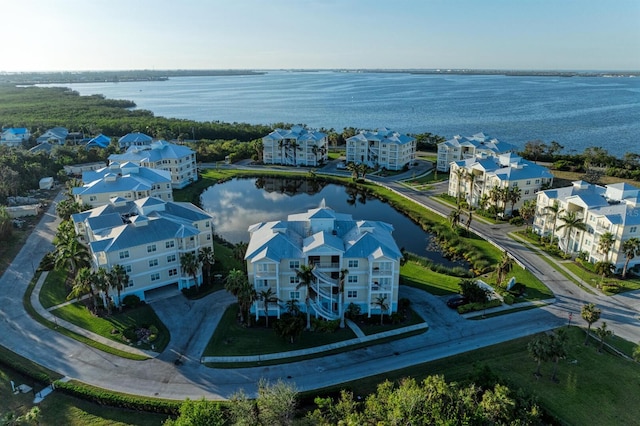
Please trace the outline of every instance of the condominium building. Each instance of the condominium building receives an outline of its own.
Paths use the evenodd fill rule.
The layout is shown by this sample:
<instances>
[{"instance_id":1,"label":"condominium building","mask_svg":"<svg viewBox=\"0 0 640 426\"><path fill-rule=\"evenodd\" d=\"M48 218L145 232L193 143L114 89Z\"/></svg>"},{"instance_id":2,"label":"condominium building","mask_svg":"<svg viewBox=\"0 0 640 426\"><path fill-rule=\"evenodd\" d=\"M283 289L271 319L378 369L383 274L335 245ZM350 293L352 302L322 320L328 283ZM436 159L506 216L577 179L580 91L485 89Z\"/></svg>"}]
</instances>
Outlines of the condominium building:
<instances>
[{"instance_id":1,"label":"condominium building","mask_svg":"<svg viewBox=\"0 0 640 426\"><path fill-rule=\"evenodd\" d=\"M552 235L558 238L559 249L571 254L585 253L589 262L608 261L613 263L618 271L622 269L626 260L626 256L622 248L623 243L632 237L640 238L640 189L627 183L619 183L602 186L582 181L574 181L571 186L541 191L537 194L536 213L532 229L540 235ZM560 230L556 228L567 223L561 219L569 213L587 226L585 231L567 226ZM609 252L604 253L599 250L599 241L604 233L611 233L615 240ZM640 264L640 257L635 257L629 261L629 268L638 268ZM557 213L551 210L557 202Z\"/></svg>"},{"instance_id":2,"label":"condominium building","mask_svg":"<svg viewBox=\"0 0 640 426\"><path fill-rule=\"evenodd\" d=\"M295 126L290 129L276 129L263 138L263 162L266 164L277 164L297 166L310 166L315 167L323 164L328 158L328 138L326 134L318 131L312 131L300 126Z\"/></svg>"},{"instance_id":3,"label":"condominium building","mask_svg":"<svg viewBox=\"0 0 640 426\"><path fill-rule=\"evenodd\" d=\"M392 236L393 225L378 221L354 220L351 215L338 213L323 204L319 207L303 213L289 215L287 220L257 223L249 227L250 239L245 257L249 280L258 292L271 288L276 297L284 303L294 299L299 301L304 311L307 294L306 286L301 286L297 273L302 265L316 265L313 271L314 281L309 296L312 314L327 319L337 319L350 303L360 306L361 312L369 315L381 313L381 306L375 302L383 299L389 308L382 313L397 312L398 289L401 252ZM262 303L256 302L251 310L257 317L264 314ZM273 303L268 314L280 316L282 307ZM344 291L340 292L340 276L345 273Z\"/></svg>"},{"instance_id":4,"label":"condominium building","mask_svg":"<svg viewBox=\"0 0 640 426\"><path fill-rule=\"evenodd\" d=\"M109 166L96 170L86 171L82 173L83 186L73 188L72 194L77 202L95 207L106 204L114 197L120 197L127 200L135 200L148 197L155 197L167 201L172 200L171 174L163 170L159 170L142 167L130 162L121 163L113 162Z\"/></svg>"},{"instance_id":5,"label":"condominium building","mask_svg":"<svg viewBox=\"0 0 640 426\"><path fill-rule=\"evenodd\" d=\"M165 201L152 197L148 197L133 201L115 197L107 204L72 216L75 229L80 239L89 246L93 268L102 267L109 270L116 264L122 265L129 276L129 281L121 293L121 297L131 294L137 295L141 300L145 300L145 293L154 289L167 286L174 286L178 289L188 288L196 284L193 277L182 271L180 260L183 254L190 252L197 256L200 249L206 247L213 247L213 239L212 218L208 213L189 203L180 203ZM196 276L197 283L202 283L202 274L199 270Z\"/></svg>"},{"instance_id":6,"label":"condominium building","mask_svg":"<svg viewBox=\"0 0 640 426\"><path fill-rule=\"evenodd\" d=\"M168 171L171 175L171 183L173 188L180 189L193 182L198 180L196 157L196 153L187 146L172 144L163 140L153 142L149 145L137 146L130 146L124 154L113 154L109 156L109 161L121 162L131 162L143 167Z\"/></svg>"},{"instance_id":7,"label":"condominium building","mask_svg":"<svg viewBox=\"0 0 640 426\"><path fill-rule=\"evenodd\" d=\"M536 200L536 194L539 190L550 187L553 182L553 175L547 168L526 160L512 153L508 153L495 156L480 155L457 161L451 163L448 192L450 196L463 199L473 207L478 207L483 203L490 200L494 189L518 188L520 192L520 200L513 204L508 201L501 201L505 213L511 214L513 210L518 210L526 200Z\"/></svg>"},{"instance_id":8,"label":"condominium building","mask_svg":"<svg viewBox=\"0 0 640 426\"><path fill-rule=\"evenodd\" d=\"M482 133L478 133L471 136L464 136L456 135L451 139L437 145L437 171L449 171L451 162L472 158L479 156L496 156L500 154L517 151L517 146L503 142Z\"/></svg>"},{"instance_id":9,"label":"condominium building","mask_svg":"<svg viewBox=\"0 0 640 426\"><path fill-rule=\"evenodd\" d=\"M120 149L127 148L133 146L144 146L152 144L153 139L152 137L143 133L137 132L133 132L121 137L118 141Z\"/></svg>"},{"instance_id":10,"label":"condominium building","mask_svg":"<svg viewBox=\"0 0 640 426\"><path fill-rule=\"evenodd\" d=\"M388 170L401 170L415 160L416 154L416 139L405 134L401 134L392 130L385 128L381 128L375 131L368 131L364 130L346 140L346 162L358 164L363 163L373 168L384 168Z\"/></svg>"}]
</instances>

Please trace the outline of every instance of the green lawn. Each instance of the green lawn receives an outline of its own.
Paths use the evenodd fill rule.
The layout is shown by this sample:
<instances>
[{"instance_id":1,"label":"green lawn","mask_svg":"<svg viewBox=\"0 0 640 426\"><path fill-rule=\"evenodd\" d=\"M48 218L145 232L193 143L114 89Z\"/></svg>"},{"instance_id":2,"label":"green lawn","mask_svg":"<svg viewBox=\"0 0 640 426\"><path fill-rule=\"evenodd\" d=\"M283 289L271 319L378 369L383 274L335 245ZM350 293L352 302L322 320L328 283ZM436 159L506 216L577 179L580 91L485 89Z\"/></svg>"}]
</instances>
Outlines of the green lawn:
<instances>
[{"instance_id":1,"label":"green lawn","mask_svg":"<svg viewBox=\"0 0 640 426\"><path fill-rule=\"evenodd\" d=\"M401 275L400 279L401 284L422 289L434 295L445 295L459 292L458 284L461 278L448 275L436 272L424 267L413 261L408 261L401 267L400 271Z\"/></svg>"},{"instance_id":2,"label":"green lawn","mask_svg":"<svg viewBox=\"0 0 640 426\"><path fill-rule=\"evenodd\" d=\"M249 328L245 327L237 321L238 305L233 303L225 312L206 348L203 356L221 356L254 355L283 352L314 347L354 338L355 334L348 328L340 329L333 333L325 333L309 331L303 331L302 335L292 344L276 335L272 328L267 329L262 322ZM270 319L270 327L272 326L274 319Z\"/></svg>"},{"instance_id":3,"label":"green lawn","mask_svg":"<svg viewBox=\"0 0 640 426\"><path fill-rule=\"evenodd\" d=\"M61 304L67 301L67 295L69 294L70 290L65 284L67 273L66 271L52 270L48 274L44 282L39 295L40 302L45 309Z\"/></svg>"},{"instance_id":4,"label":"green lawn","mask_svg":"<svg viewBox=\"0 0 640 426\"><path fill-rule=\"evenodd\" d=\"M371 335L400 328L407 327L412 325L424 323L424 319L414 311L409 308L410 313L405 321L394 324L388 322L389 318L386 314L384 318L385 324L380 326L379 320L379 316L377 315L365 321L356 321L356 323L365 335Z\"/></svg>"},{"instance_id":5,"label":"green lawn","mask_svg":"<svg viewBox=\"0 0 640 426\"><path fill-rule=\"evenodd\" d=\"M562 264L587 284L594 288L599 285L605 284L605 294L610 295L640 289L640 280L636 277L630 277L624 280L621 279L616 276L606 278L602 281L602 276L584 268L575 262L567 262ZM608 286L613 285L619 289L615 292L608 291Z\"/></svg>"},{"instance_id":6,"label":"green lawn","mask_svg":"<svg viewBox=\"0 0 640 426\"><path fill-rule=\"evenodd\" d=\"M481 366L486 366L514 390L520 388L535 396L546 410L566 424L585 425L618 425L637 424L640 414L640 406L637 402L638 392L640 388L640 364L628 361L608 353L598 353L594 344L584 347L584 333L581 328L571 327L569 334L568 357L560 362L558 369L559 383L553 383L550 378L553 366L550 362L544 363L541 370L543 377L537 380L534 374L536 364L525 349L531 337L523 338L436 361L398 370L340 385L358 395L366 395L374 391L377 384L387 379L394 381L409 375L419 380L429 375L443 374L448 381L462 381L473 379ZM328 393L337 390L333 388L324 390ZM312 392L321 395L325 392Z\"/></svg>"},{"instance_id":7,"label":"green lawn","mask_svg":"<svg viewBox=\"0 0 640 426\"><path fill-rule=\"evenodd\" d=\"M156 315L152 308L148 305L142 305L136 308L119 313L117 309L113 311L111 316L101 317L94 316L81 302L67 305L52 311L53 314L80 327L117 342L126 344L122 336L122 331L131 326L136 327L154 325L158 328L158 338L152 343L155 347L155 351L162 352L168 343L170 339L169 331ZM151 344L145 344L143 343L135 347L147 350L151 350ZM119 332L112 335L112 330L116 330Z\"/></svg>"}]
</instances>

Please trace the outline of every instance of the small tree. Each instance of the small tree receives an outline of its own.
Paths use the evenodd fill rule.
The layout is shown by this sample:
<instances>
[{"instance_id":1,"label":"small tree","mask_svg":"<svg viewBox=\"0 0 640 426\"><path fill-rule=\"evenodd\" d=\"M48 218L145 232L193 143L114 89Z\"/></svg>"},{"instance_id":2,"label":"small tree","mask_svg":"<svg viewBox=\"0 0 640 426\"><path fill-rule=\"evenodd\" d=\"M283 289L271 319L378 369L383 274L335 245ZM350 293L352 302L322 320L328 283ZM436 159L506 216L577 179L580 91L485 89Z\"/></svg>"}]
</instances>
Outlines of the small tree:
<instances>
[{"instance_id":1,"label":"small tree","mask_svg":"<svg viewBox=\"0 0 640 426\"><path fill-rule=\"evenodd\" d=\"M589 337L591 325L599 320L601 314L601 310L592 303L584 304L581 310L581 315L584 320L588 323L588 327L584 345L587 345Z\"/></svg>"},{"instance_id":2,"label":"small tree","mask_svg":"<svg viewBox=\"0 0 640 426\"><path fill-rule=\"evenodd\" d=\"M306 328L309 330L311 329L310 315L311 305L310 306L311 299L312 285L315 281L315 276L314 274L315 266L313 263L309 265L301 265L299 270L296 271L296 275L300 281L296 288L296 289L305 288L305 299L307 322Z\"/></svg>"},{"instance_id":3,"label":"small tree","mask_svg":"<svg viewBox=\"0 0 640 426\"><path fill-rule=\"evenodd\" d=\"M622 278L626 278L628 267L629 262L637 255L640 254L640 238L633 237L623 242L622 249L625 255L625 261L622 273Z\"/></svg>"},{"instance_id":4,"label":"small tree","mask_svg":"<svg viewBox=\"0 0 640 426\"><path fill-rule=\"evenodd\" d=\"M386 311L389 309L389 305L387 302L387 296L386 295L382 296L377 296L372 303L380 309L380 324L383 325L384 313Z\"/></svg>"},{"instance_id":5,"label":"small tree","mask_svg":"<svg viewBox=\"0 0 640 426\"><path fill-rule=\"evenodd\" d=\"M541 368L541 363L549 360L550 356L550 340L547 334L536 335L528 344L527 347L529 353L536 362L537 366L535 374L536 378L541 376L540 370Z\"/></svg>"},{"instance_id":6,"label":"small tree","mask_svg":"<svg viewBox=\"0 0 640 426\"><path fill-rule=\"evenodd\" d=\"M278 299L275 295L271 287L268 287L267 290L263 290L259 292L259 297L261 301L262 299L263 304L263 308L265 313L266 327L269 328L269 306L273 303L277 303Z\"/></svg>"},{"instance_id":7,"label":"small tree","mask_svg":"<svg viewBox=\"0 0 640 426\"><path fill-rule=\"evenodd\" d=\"M480 287L475 279L463 279L459 281L460 293L465 297L472 303L486 303L488 300L488 295L486 289Z\"/></svg>"},{"instance_id":8,"label":"small tree","mask_svg":"<svg viewBox=\"0 0 640 426\"><path fill-rule=\"evenodd\" d=\"M549 353L550 357L554 360L554 367L551 380L557 383L557 378L556 376L559 360L565 358L567 354L567 345L568 337L565 329L561 328L555 331L555 333L550 336L549 345Z\"/></svg>"},{"instance_id":9,"label":"small tree","mask_svg":"<svg viewBox=\"0 0 640 426\"><path fill-rule=\"evenodd\" d=\"M613 335L613 331L609 329L608 328L606 321L603 321L601 325L597 328L596 327L595 332L598 337L600 341L600 346L599 344L598 352L602 352L603 347L605 342L605 339Z\"/></svg>"}]
</instances>

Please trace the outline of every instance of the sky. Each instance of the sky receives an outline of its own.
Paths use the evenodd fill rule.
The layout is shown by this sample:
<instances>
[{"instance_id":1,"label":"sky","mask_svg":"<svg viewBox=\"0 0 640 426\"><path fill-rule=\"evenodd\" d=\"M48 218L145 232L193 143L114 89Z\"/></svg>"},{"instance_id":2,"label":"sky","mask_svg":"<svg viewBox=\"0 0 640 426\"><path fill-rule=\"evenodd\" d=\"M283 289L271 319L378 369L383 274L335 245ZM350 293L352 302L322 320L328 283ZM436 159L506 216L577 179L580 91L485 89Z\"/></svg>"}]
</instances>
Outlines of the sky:
<instances>
[{"instance_id":1,"label":"sky","mask_svg":"<svg viewBox=\"0 0 640 426\"><path fill-rule=\"evenodd\" d=\"M52 71L166 69L514 69L539 70L607 70L640 71L640 0L248 0L4 0L2 8L0 71Z\"/></svg>"}]
</instances>

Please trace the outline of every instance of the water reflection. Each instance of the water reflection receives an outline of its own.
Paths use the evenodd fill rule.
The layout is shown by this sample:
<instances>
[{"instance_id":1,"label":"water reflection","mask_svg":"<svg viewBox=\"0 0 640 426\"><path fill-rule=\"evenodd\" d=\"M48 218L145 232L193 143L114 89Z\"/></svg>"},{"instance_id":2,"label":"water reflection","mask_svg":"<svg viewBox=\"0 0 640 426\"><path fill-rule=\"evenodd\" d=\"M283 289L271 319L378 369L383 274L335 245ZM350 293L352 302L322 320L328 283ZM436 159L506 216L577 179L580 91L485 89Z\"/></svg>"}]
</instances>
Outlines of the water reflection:
<instances>
[{"instance_id":1,"label":"water reflection","mask_svg":"<svg viewBox=\"0 0 640 426\"><path fill-rule=\"evenodd\" d=\"M327 206L338 212L351 214L356 221L362 219L383 221L394 225L393 235L399 247L448 266L464 265L464 262L453 262L443 257L431 241L431 235L425 232L408 218L377 198L371 197L357 188L325 183L317 180L266 178L255 179L236 179L212 186L201 194L201 206L214 217L215 232L224 239L235 244L249 239L248 226L254 223L286 219L289 214L304 212L319 205L324 198Z\"/></svg>"}]
</instances>

